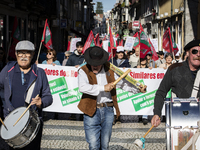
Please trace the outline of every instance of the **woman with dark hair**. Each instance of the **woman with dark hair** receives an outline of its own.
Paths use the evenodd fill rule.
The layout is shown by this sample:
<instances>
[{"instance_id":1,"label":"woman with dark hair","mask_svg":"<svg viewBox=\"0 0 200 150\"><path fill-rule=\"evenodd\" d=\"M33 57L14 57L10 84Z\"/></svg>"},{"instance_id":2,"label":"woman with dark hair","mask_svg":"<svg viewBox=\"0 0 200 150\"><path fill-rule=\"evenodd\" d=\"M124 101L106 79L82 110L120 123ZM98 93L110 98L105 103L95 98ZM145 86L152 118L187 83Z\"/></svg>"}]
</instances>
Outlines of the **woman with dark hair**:
<instances>
[{"instance_id":1,"label":"woman with dark hair","mask_svg":"<svg viewBox=\"0 0 200 150\"><path fill-rule=\"evenodd\" d=\"M128 60L125 54L123 47L119 46L120 47L122 48L117 48L116 54L114 58L113 59L113 64L118 67L129 68L130 68L130 65ZM108 60L111 62L112 62L112 59Z\"/></svg>"},{"instance_id":2,"label":"woman with dark hair","mask_svg":"<svg viewBox=\"0 0 200 150\"><path fill-rule=\"evenodd\" d=\"M160 65L159 68L162 68L167 69L172 63L173 57L172 53L167 53L166 52L165 57L166 62Z\"/></svg>"},{"instance_id":3,"label":"woman with dark hair","mask_svg":"<svg viewBox=\"0 0 200 150\"><path fill-rule=\"evenodd\" d=\"M42 64L48 64L57 65L61 65L59 61L57 59L56 55L56 51L53 49L48 49L47 52L47 56L46 54L47 59L42 62Z\"/></svg>"}]
</instances>

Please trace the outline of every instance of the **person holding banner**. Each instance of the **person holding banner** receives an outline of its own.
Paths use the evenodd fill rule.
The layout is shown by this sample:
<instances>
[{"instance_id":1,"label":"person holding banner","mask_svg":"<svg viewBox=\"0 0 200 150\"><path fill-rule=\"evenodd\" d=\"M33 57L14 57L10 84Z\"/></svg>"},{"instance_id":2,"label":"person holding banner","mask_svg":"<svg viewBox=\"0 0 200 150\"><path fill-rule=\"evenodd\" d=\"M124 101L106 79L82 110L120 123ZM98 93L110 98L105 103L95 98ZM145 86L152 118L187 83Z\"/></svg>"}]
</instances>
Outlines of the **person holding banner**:
<instances>
[{"instance_id":1,"label":"person holding banner","mask_svg":"<svg viewBox=\"0 0 200 150\"><path fill-rule=\"evenodd\" d=\"M47 59L42 62L42 64L50 64L54 66L57 65L61 66L59 65L61 65L59 61L57 59L56 55L56 51L53 49L48 49L46 55Z\"/></svg>"},{"instance_id":2,"label":"person holding banner","mask_svg":"<svg viewBox=\"0 0 200 150\"><path fill-rule=\"evenodd\" d=\"M150 123L156 127L159 126L161 121L159 118L161 117L161 113L165 98L169 90L171 89L174 94L179 98L181 98L200 97L200 92L199 87L194 91L198 90L196 95L192 96L192 94L194 87L194 83L196 80L196 76L198 75L200 67L200 40L194 40L190 42L183 48L186 52L188 57L186 61L179 63L172 64L167 70L167 71L156 93L154 101L154 115ZM197 77L197 82L199 82L198 79Z\"/></svg>"},{"instance_id":3,"label":"person holding banner","mask_svg":"<svg viewBox=\"0 0 200 150\"><path fill-rule=\"evenodd\" d=\"M117 49L115 57L113 59L113 64L118 67L129 68L131 67L127 58L126 57L124 50L124 47L122 46L118 46ZM110 62L112 62L111 58L109 61Z\"/></svg>"},{"instance_id":4,"label":"person holding banner","mask_svg":"<svg viewBox=\"0 0 200 150\"><path fill-rule=\"evenodd\" d=\"M82 50L84 46L83 42L80 41L76 43L76 47L77 49L73 51L75 52L71 55L70 56L66 64L66 66L75 66L77 68L83 63L84 59L84 57L82 53Z\"/></svg>"},{"instance_id":5,"label":"person holding banner","mask_svg":"<svg viewBox=\"0 0 200 150\"><path fill-rule=\"evenodd\" d=\"M32 61L34 54L35 48L33 43L29 41L25 40L17 43L15 50L15 54L17 59L17 63L16 61L9 62L3 69L0 74L0 89L4 89L4 97L5 101L3 109L4 117L8 116L10 112L19 107L22 107L31 104L31 108L35 110L38 115L40 119L40 128L34 140L30 142L27 146L23 147L23 150L40 150L40 146L42 134L43 125L42 116L42 109L52 104L53 99L50 90L47 78L44 70L36 66ZM37 98L36 95L40 95ZM30 95L30 99L26 99L29 97ZM10 150L14 149L10 147Z\"/></svg>"},{"instance_id":6,"label":"person holding banner","mask_svg":"<svg viewBox=\"0 0 200 150\"><path fill-rule=\"evenodd\" d=\"M131 66L131 68L133 68L138 65L138 61L140 57L140 50L141 49L137 48L135 49L135 53L131 55L130 54L129 63Z\"/></svg>"},{"instance_id":7,"label":"person holding banner","mask_svg":"<svg viewBox=\"0 0 200 150\"><path fill-rule=\"evenodd\" d=\"M171 64L172 66L173 54L171 53L166 53L165 56L165 61L166 59L165 63L161 64L160 64L159 68L162 68L167 69Z\"/></svg>"}]
</instances>

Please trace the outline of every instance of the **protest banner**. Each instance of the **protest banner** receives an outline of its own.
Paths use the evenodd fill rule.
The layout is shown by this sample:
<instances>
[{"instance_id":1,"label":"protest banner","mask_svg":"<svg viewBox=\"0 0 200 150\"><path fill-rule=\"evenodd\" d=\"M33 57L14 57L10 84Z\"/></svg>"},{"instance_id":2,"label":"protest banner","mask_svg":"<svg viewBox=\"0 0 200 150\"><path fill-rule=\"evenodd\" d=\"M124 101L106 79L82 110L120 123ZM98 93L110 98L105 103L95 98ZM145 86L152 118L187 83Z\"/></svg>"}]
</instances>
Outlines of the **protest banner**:
<instances>
[{"instance_id":1,"label":"protest banner","mask_svg":"<svg viewBox=\"0 0 200 150\"><path fill-rule=\"evenodd\" d=\"M82 40L80 39L82 38L72 38L70 44L70 52L74 52L74 51L76 48L76 43Z\"/></svg>"},{"instance_id":2,"label":"protest banner","mask_svg":"<svg viewBox=\"0 0 200 150\"><path fill-rule=\"evenodd\" d=\"M39 64L38 67L43 68L47 76L49 83L51 92L53 96L53 104L48 107L42 110L51 112L74 113L82 113L77 107L82 95L79 91L78 84L78 68L67 66L56 66ZM161 81L165 74L166 70L159 68L154 69L142 68L131 68L131 73L130 71L129 76L139 81L143 84L147 85L147 93L139 93L135 94L131 92L126 91L126 88L118 88L120 85L117 86L117 98L121 114L122 115L153 115L153 110L154 100L155 94ZM119 68L125 72L128 69ZM166 114L165 113L163 108L162 115ZM169 92L167 97L171 97Z\"/></svg>"},{"instance_id":3,"label":"protest banner","mask_svg":"<svg viewBox=\"0 0 200 150\"><path fill-rule=\"evenodd\" d=\"M126 41L125 42L124 49L127 50L132 51L135 38L136 37L127 37Z\"/></svg>"}]
</instances>

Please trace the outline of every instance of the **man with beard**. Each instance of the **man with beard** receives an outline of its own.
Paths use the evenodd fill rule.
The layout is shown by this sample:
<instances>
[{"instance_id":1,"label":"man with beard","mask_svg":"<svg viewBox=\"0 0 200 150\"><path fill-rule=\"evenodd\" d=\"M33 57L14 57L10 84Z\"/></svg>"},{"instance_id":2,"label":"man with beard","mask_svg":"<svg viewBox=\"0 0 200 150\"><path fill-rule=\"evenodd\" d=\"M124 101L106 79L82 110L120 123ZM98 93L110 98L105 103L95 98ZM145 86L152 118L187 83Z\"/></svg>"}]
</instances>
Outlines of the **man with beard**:
<instances>
[{"instance_id":1,"label":"man with beard","mask_svg":"<svg viewBox=\"0 0 200 150\"><path fill-rule=\"evenodd\" d=\"M31 108L37 112L40 119L40 128L35 138L26 146L21 149L26 150L40 150L40 146L42 134L43 125L42 116L42 109L52 104L52 97L46 75L43 69L39 68L35 64L31 62L33 58L34 54L35 48L32 42L28 41L21 41L17 43L15 50L16 50L15 54L18 61L9 62L3 69L0 74L0 88L4 90L4 97L5 101L4 106L3 112L4 110L4 117L6 117L10 112L19 107L28 106L31 102ZM30 96L30 99L26 98ZM10 148L10 150L14 148ZM34 90L29 90L32 89Z\"/></svg>"},{"instance_id":2,"label":"man with beard","mask_svg":"<svg viewBox=\"0 0 200 150\"><path fill-rule=\"evenodd\" d=\"M66 66L75 66L77 68L83 63L84 59L84 57L82 53L82 50L84 46L83 42L80 41L76 43L76 50L73 51L75 52L71 55L70 55L68 60L66 64Z\"/></svg>"},{"instance_id":3,"label":"man with beard","mask_svg":"<svg viewBox=\"0 0 200 150\"><path fill-rule=\"evenodd\" d=\"M116 92L116 86L112 84L115 81L114 72L108 67L104 64L107 62L109 55L106 51L99 47L95 46L87 49L84 54L84 57L87 63L86 65L82 66L79 70L78 80L79 90L83 94L81 99L77 107L84 113L84 128L85 132L86 140L89 144L89 149L92 150L108 150L109 144L110 139L112 131L112 126L114 118L114 112L113 107L115 107L117 118L120 116L120 113L117 101ZM146 87L145 85L142 90L142 87L139 91L145 91Z\"/></svg>"},{"instance_id":4,"label":"man with beard","mask_svg":"<svg viewBox=\"0 0 200 150\"><path fill-rule=\"evenodd\" d=\"M188 56L187 60L181 63L176 63L171 65L168 69L156 93L156 95L154 101L154 115L151 121L152 125L156 127L160 124L161 120L160 122L161 113L165 98L169 90L171 89L173 93L175 93L177 98L187 98L191 97L191 93L192 93L197 72L199 71L200 65L200 40L194 40L190 42L184 47L184 49ZM200 89L195 89L199 91L197 91L197 95L194 96L196 97L200 97Z\"/></svg>"}]
</instances>

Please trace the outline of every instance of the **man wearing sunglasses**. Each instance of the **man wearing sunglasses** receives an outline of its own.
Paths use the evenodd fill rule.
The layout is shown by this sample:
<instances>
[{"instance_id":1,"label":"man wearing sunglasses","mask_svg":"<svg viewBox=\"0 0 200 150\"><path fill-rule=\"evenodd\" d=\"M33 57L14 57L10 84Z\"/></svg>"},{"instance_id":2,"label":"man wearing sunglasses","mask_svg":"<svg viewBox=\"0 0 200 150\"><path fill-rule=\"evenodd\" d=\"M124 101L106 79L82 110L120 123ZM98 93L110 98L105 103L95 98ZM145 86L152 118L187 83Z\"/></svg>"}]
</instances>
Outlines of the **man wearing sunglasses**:
<instances>
[{"instance_id":1,"label":"man wearing sunglasses","mask_svg":"<svg viewBox=\"0 0 200 150\"><path fill-rule=\"evenodd\" d=\"M187 60L181 63L176 63L171 65L168 69L156 93L156 95L154 101L154 115L151 121L152 125L156 127L160 124L161 120L160 122L161 113L165 98L169 90L171 89L174 94L175 92L176 97L181 98L187 98L191 97L191 95L193 88L194 83L196 76L197 73L200 68L200 40L194 40L190 42L184 47L184 49L188 56ZM195 97L200 97L200 91L198 88L198 93Z\"/></svg>"},{"instance_id":2,"label":"man wearing sunglasses","mask_svg":"<svg viewBox=\"0 0 200 150\"><path fill-rule=\"evenodd\" d=\"M17 43L15 50L15 54L18 61L12 61L7 64L0 73L0 89L4 89L4 98L5 100L3 109L4 117L8 116L10 112L19 107L27 106L31 103L31 108L35 110L38 115L40 119L40 128L34 140L30 142L27 146L23 147L23 150L40 150L40 146L42 134L43 125L42 116L42 109L51 105L53 101L48 82L46 75L43 69L37 67L32 61L34 54L35 48L33 43L29 41L25 40ZM8 149L13 150L13 148L11 147Z\"/></svg>"}]
</instances>

